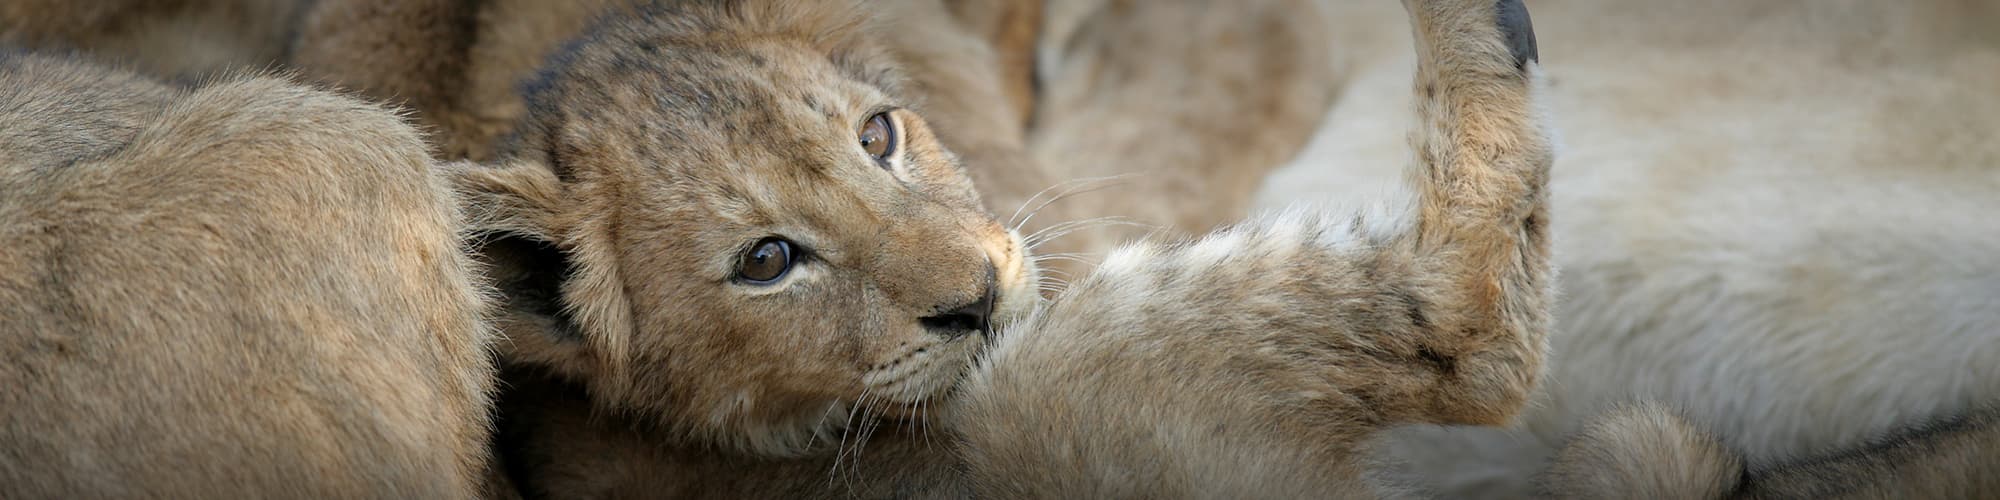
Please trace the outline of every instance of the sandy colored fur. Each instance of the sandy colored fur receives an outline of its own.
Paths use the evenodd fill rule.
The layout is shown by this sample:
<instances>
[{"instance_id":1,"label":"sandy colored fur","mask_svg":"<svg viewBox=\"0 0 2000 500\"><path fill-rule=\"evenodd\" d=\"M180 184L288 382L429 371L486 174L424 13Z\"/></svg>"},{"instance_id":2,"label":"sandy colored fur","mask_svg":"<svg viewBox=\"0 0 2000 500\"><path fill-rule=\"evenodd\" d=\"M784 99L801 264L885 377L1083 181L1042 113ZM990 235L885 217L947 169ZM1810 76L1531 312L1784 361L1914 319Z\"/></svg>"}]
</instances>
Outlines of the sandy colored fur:
<instances>
[{"instance_id":1,"label":"sandy colored fur","mask_svg":"<svg viewBox=\"0 0 2000 500\"><path fill-rule=\"evenodd\" d=\"M562 280L565 299L553 305L561 314L533 314L502 321L518 334L509 351L529 365L552 367L561 377L588 380L594 395L612 409L646 414L661 411L675 413L664 434L703 443L719 441L765 453L790 453L839 423L825 417L847 406L809 407L814 398L775 399L740 409L745 417L697 414L740 397L724 388L783 386L790 374L777 371L757 380L725 380L700 389L685 376L631 373L625 365L652 366L661 355L684 361L704 356L747 355L745 347L699 342L648 347L635 342L666 342L624 333L683 324L683 320L657 319L652 326L626 312L637 301L683 303L699 300L678 290L665 297L621 297L610 290L620 282L638 280L642 287L656 286L642 278L662 273L659 266L612 262L627 259L597 240L616 237L634 223L624 219L631 192L651 189L626 186L638 182L620 177L556 179L538 171L564 169L579 161L615 165L657 163L688 164L691 158L727 158L736 151L699 156L699 151L676 151L650 145L657 137L640 135L627 144L621 136L661 133L647 128L660 119L645 110L661 104L638 100L641 96L602 96L589 86L628 77L611 70L615 64L656 65L673 74L680 68L701 68L690 75L670 74L669 81L768 72L766 68L745 68L742 58L726 59L708 66L705 57L679 58L670 53L642 52L641 45L664 43L677 46L715 42L734 43L728 36L700 37L673 34L657 39L617 39L615 26L650 17L659 25L684 31L733 28L707 25L700 14L667 21L657 18L720 6L775 12L802 8L793 18L806 23L838 23L851 16L882 29L841 27L846 36L865 38L864 44L839 48L856 68L848 68L847 78L866 80L933 125L922 128L956 156L979 187L981 196L952 192L945 201L954 206L967 199L989 201L978 211L1008 212L1062 181L1095 172L1036 162L1027 143L1022 80L1035 74L1021 64L1037 41L1020 32L1040 30L1039 10L1006 3L980 5L964 2L901 1L855 5L852 13L832 13L836 8L781 2L666 2L654 7L633 7L633 2L612 1L571 4L540 2L433 2L383 7L379 1L327 1L308 14L308 27L344 28L304 32L297 45L298 54L330 53L377 64L305 64L305 71L316 78L366 90L397 88L397 82L461 82L463 90L435 105L412 102L422 117L440 129L444 154L491 160L500 168L467 170L461 178L476 198L498 192L491 202L511 210L527 206L526 215L494 221L502 241L487 252L502 280L535 281L536 272L510 263L510 259L532 258L537 245L555 247L564 261L551 264L555 269L577 269L581 275ZM1235 61L1237 52L1258 55L1243 65L1229 65L1206 99L1223 108L1240 94L1258 102L1253 112L1229 111L1228 117L1315 116L1327 95L1291 89L1320 85L1325 74L1312 37L1280 37L1265 45L1235 46L1200 56L1206 61ZM1215 147L1241 147L1255 152L1194 157L1146 173L1180 178L1184 169L1200 169L1200 175L1230 179L1254 177L1259 171L1226 172L1246 163L1210 160L1241 157L1274 165L1290 145L1277 133L1278 141ZM1248 33L1277 28L1293 34L1303 23L1271 25L1281 10L1269 5L1255 10L1259 16L1224 16L1199 26L1204 36L1244 40ZM1166 14L1165 19L1096 39L1095 51L1151 43L1152 39L1130 33L1173 29L1190 19ZM1171 81L1184 81L1182 73L1149 73L1115 81L1133 93L1170 92ZM1017 248L1004 258L1022 261L1002 268L1002 278L1037 286L1029 267L1074 265L1067 259L1028 263ZM583 350L544 342L548 335L529 335L543 330L572 331L597 344ZM1080 130L1093 128L1084 121L1104 119L1100 114L1066 121L1067 110L1034 111L1034 118ZM902 247L939 239L922 230L905 232L899 223L888 236ZM1050 227L1084 213L1058 209L1039 215L1029 229ZM1129 101L1101 107L1094 112L1144 112L1157 107ZM1068 104L1121 91L1100 86L1072 92ZM540 292L518 295L515 309L548 306ZM431 64L426 59L455 58L463 51L469 63L457 69ZM1179 52L1138 53L1128 67L1145 67L1139 56L1157 59L1181 57ZM692 108L717 105L685 94L673 100ZM1228 138L1259 136L1253 125L1230 128ZM703 365L677 360L664 371L679 374ZM1184 199L1174 207L1190 212L1201 211L1203 204ZM684 401L691 393L707 399L689 405L669 405L655 401ZM876 325L882 313L869 313L851 324ZM1134 199L1158 195L1138 188L1120 196ZM690 131L696 150L721 146L700 143L700 131ZM1219 205L1240 205L1240 197L1220 196ZM783 133L742 138L753 141L784 138ZM792 394L821 392L822 388L785 389ZM1301 138L1306 124L1279 121L1292 127ZM422 97L420 93L379 96L388 99ZM739 177L716 182L769 182ZM464 71L432 79L421 74ZM1275 106L1272 100L1291 100L1292 106ZM935 286L963 288L965 284L945 282ZM576 137L541 137L558 131ZM723 97L734 97L738 89L724 89ZM1125 214L1124 206L1102 215ZM845 377L831 371L815 377ZM374 46L360 41L391 40ZM535 240L521 249L518 239ZM688 118L670 115L667 123ZM576 90L551 90L564 84ZM674 393L666 398L641 396ZM1116 201L1090 207L1117 206ZM371 18L346 13L373 13ZM1079 70L1074 78L1090 78ZM1180 184L1201 185L1201 179Z\"/></svg>"},{"instance_id":2,"label":"sandy colored fur","mask_svg":"<svg viewBox=\"0 0 2000 500\"><path fill-rule=\"evenodd\" d=\"M286 59L286 48L307 0L16 0L0 5L0 44L40 50L75 50L101 62L129 66L149 75L190 80L250 68L268 68Z\"/></svg>"},{"instance_id":3,"label":"sandy colored fur","mask_svg":"<svg viewBox=\"0 0 2000 500\"><path fill-rule=\"evenodd\" d=\"M1502 425L1525 403L1541 370L1550 281L1544 184L1551 158L1550 145L1533 103L1532 63L1521 70L1496 24L1494 2L1407 1L1420 48L1416 87L1422 123L1411 136L1417 162L1409 168L1416 205L1349 218L1302 211L1261 219L1184 244L1138 244L1109 254L1104 265L1007 333L971 381L952 418L976 486L989 497L1224 497L1371 496L1372 488L1361 475L1358 451L1374 433L1405 421Z\"/></svg>"},{"instance_id":4,"label":"sandy colored fur","mask_svg":"<svg viewBox=\"0 0 2000 500\"><path fill-rule=\"evenodd\" d=\"M1735 492L1744 474L1744 460L1706 431L1700 430L1671 412L1659 407L1637 406L1616 409L1594 421L1565 446L1541 481L1546 495L1557 498L1672 498L1689 499L1722 498Z\"/></svg>"},{"instance_id":5,"label":"sandy colored fur","mask_svg":"<svg viewBox=\"0 0 2000 500\"><path fill-rule=\"evenodd\" d=\"M1017 314L1034 301L1033 269L1016 236L986 213L963 170L920 113L901 107L901 75L889 64L865 10L849 4L794 2L717 5L696 3L647 7L644 14L593 27L589 42L564 51L524 99L529 113L497 162L487 165L455 164L447 169L463 194L508 307L500 324L510 337L504 356L524 372L581 385L597 413L627 418L671 446L767 459L821 453L844 427L923 414L959 378L989 337L982 331L939 333L923 320L996 293L995 316ZM736 262L748 245L771 236L787 238L805 255L785 280L769 285L750 285L734 277ZM886 110L900 129L898 153L880 165L856 145L856 129L871 115ZM524 489L544 484L527 476Z\"/></svg>"},{"instance_id":6,"label":"sandy colored fur","mask_svg":"<svg viewBox=\"0 0 2000 500\"><path fill-rule=\"evenodd\" d=\"M528 111L520 89L568 41L580 36L592 21L610 14L631 15L643 0L591 0L556 2L533 0L328 0L319 2L307 13L308 25L316 30L302 31L293 43L298 56L291 61L307 76L356 88L369 95L399 100L419 112L418 118L433 128L441 157L492 160L499 144Z\"/></svg>"},{"instance_id":7,"label":"sandy colored fur","mask_svg":"<svg viewBox=\"0 0 2000 500\"><path fill-rule=\"evenodd\" d=\"M1049 2L1037 50L1040 85L1027 144L1033 159L1055 180L1112 177L1097 190L1052 204L1037 218L1052 223L1117 215L1139 224L1087 228L1040 248L1045 254L1081 253L1091 262L1120 242L1164 228L1168 234L1196 234L1241 219L1266 173L1288 161L1302 148L1333 99L1341 76L1329 53L1334 48L1326 10L1319 2L1288 0L1220 1L1194 0ZM991 192L997 207L1027 193ZM1084 266L1059 268L1073 273Z\"/></svg>"},{"instance_id":8,"label":"sandy colored fur","mask_svg":"<svg viewBox=\"0 0 2000 500\"><path fill-rule=\"evenodd\" d=\"M1043 37L1042 29L1046 8L1042 0L946 0L944 4L962 29L985 40L993 55L997 74L1008 103L1023 120L1031 119L1038 98L1039 76L1036 70L1036 52L1039 42Z\"/></svg>"},{"instance_id":9,"label":"sandy colored fur","mask_svg":"<svg viewBox=\"0 0 2000 500\"><path fill-rule=\"evenodd\" d=\"M1550 471L1540 481L1547 495L1558 498L1744 498L1989 498L2000 494L2000 480L1991 473L2000 469L2000 412L1989 409L1934 420L1894 431L1856 446L1754 464L1677 413L1654 404L1622 407L1593 421L1586 431L1563 447Z\"/></svg>"},{"instance_id":10,"label":"sandy colored fur","mask_svg":"<svg viewBox=\"0 0 2000 500\"><path fill-rule=\"evenodd\" d=\"M383 109L265 77L223 77L189 89L169 87L128 74L37 55L0 54L0 206L0 318L0 386L0 497L472 497L484 468L492 374L477 282L458 246L457 215L415 132Z\"/></svg>"},{"instance_id":11,"label":"sandy colored fur","mask_svg":"<svg viewBox=\"0 0 2000 500\"><path fill-rule=\"evenodd\" d=\"M989 209L1005 216L1045 195L1081 190L1078 179L1116 177L1108 186L1046 207L1020 227L1030 233L1080 219L1124 216L1129 224L1085 227L1047 245L1044 254L1086 253L1045 263L1063 275L1071 275L1118 241L1153 230L1199 232L1240 217L1258 178L1296 152L1332 98L1333 71L1316 4L1298 0L1239 2L1111 2L1099 11L1062 6L1045 13L1041 3L1003 0L894 0L868 4L861 10L891 28L877 34L909 80L908 103L934 122L945 143L964 160ZM367 90L378 98L408 101L436 130L445 156L489 160L515 124L530 112L518 91L563 45L581 36L595 18L633 16L637 0L594 0L589 2L324 0L307 16L309 29L322 15L337 18L323 31L305 30L296 43L298 55L338 54L328 65L304 56L296 60L314 78ZM457 89L449 95L397 91L414 83ZM339 15L346 12L394 13L370 17ZM437 62L465 60L461 68ZM1073 22L1055 15L1083 17Z\"/></svg>"},{"instance_id":12,"label":"sandy colored fur","mask_svg":"<svg viewBox=\"0 0 2000 500\"><path fill-rule=\"evenodd\" d=\"M1547 212L1541 194L1552 152L1532 101L1534 68L1508 47L1491 2L1413 2L1417 35L1429 41L1417 80L1427 122L1411 136L1420 162L1410 167L1418 204L1349 218L1302 211L1263 217L1194 242L1140 244L1111 254L1108 263L1002 334L945 413L916 421L889 420L848 429L799 459L714 455L642 414L591 412L579 400L602 400L590 383L568 388L549 375L514 375L529 392L511 394L506 415L523 423L502 441L508 462L529 495L575 492L612 496L774 493L807 496L978 496L1004 498L1059 496L1364 495L1374 489L1360 474L1357 451L1372 434L1399 422L1504 423L1524 404L1539 375L1548 309Z\"/></svg>"},{"instance_id":13,"label":"sandy colored fur","mask_svg":"<svg viewBox=\"0 0 2000 500\"><path fill-rule=\"evenodd\" d=\"M2000 260L2000 224L1986 214L2000 211L1999 99L1984 82L2000 79L2000 46L1992 1L1803 1L1662 3L1642 0L1531 0L1552 83L1547 100L1565 144L1551 187L1561 293L1548 390L1513 429L1417 427L1398 431L1389 458L1440 496L1459 498L1533 498L1532 478L1592 416L1631 399L1659 401L1681 411L1754 461L1771 461L1851 446L1934 415L1957 414L2000 397ZM1259 203L1275 209L1301 200L1366 199L1394 186L1399 172L1380 166L1406 156L1400 131L1415 118L1408 110L1405 76L1413 65L1405 38L1390 29L1401 16L1391 5L1337 1L1332 33L1347 76L1340 99L1317 140L1295 165L1272 174Z\"/></svg>"},{"instance_id":14,"label":"sandy colored fur","mask_svg":"<svg viewBox=\"0 0 2000 500\"><path fill-rule=\"evenodd\" d=\"M453 124L464 122L453 114L456 100L467 93L467 68L484 62L471 57L471 39L467 36L478 21L472 6L484 3L477 0L406 0L387 2L314 1L305 9L291 38L282 41L289 49L286 65L309 77L340 73L343 69L380 67L389 61L413 66L406 72L366 73L369 78L325 79L351 91L404 105L412 110L422 120L445 120ZM445 127L432 127L433 139L448 158L464 157L462 142ZM394 30L355 30L354 26L395 25Z\"/></svg>"}]
</instances>

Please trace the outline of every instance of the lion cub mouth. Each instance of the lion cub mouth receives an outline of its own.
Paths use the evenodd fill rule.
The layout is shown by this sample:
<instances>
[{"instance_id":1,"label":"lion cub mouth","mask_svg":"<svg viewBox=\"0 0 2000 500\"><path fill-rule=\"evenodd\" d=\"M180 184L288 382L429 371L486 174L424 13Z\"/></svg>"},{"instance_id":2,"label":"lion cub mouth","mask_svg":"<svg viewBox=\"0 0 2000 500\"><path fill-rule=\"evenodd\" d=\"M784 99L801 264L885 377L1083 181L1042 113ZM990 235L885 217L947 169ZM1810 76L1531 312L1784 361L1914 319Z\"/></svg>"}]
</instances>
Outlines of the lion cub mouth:
<instances>
[{"instance_id":1,"label":"lion cub mouth","mask_svg":"<svg viewBox=\"0 0 2000 500\"><path fill-rule=\"evenodd\" d=\"M1025 258L1019 234L1007 230L989 254L995 264L988 268L989 285L982 296L968 303L940 311L918 321L930 335L904 341L882 361L871 367L863 376L863 392L857 404L874 409L883 418L899 420L922 419L933 404L950 396L970 373L973 366L989 347L993 339L1010 324L1025 316L1043 299L1034 286L1037 270L1030 258Z\"/></svg>"},{"instance_id":2,"label":"lion cub mouth","mask_svg":"<svg viewBox=\"0 0 2000 500\"><path fill-rule=\"evenodd\" d=\"M944 337L949 341L958 339L972 333L989 335L992 329L992 317L999 299L996 269L989 266L987 270L987 280L989 284L981 297L971 302L936 315L919 319L920 323L928 330Z\"/></svg>"}]
</instances>

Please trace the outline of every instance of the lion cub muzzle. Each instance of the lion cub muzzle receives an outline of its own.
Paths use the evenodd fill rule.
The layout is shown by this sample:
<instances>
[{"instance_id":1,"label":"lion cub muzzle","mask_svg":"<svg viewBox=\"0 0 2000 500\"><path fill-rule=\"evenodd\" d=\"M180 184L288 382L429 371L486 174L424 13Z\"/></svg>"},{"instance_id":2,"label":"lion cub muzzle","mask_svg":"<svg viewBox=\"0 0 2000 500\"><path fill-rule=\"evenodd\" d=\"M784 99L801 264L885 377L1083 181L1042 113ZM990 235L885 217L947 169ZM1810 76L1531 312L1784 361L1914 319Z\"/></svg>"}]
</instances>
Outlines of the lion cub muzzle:
<instances>
[{"instance_id":1,"label":"lion cub muzzle","mask_svg":"<svg viewBox=\"0 0 2000 500\"><path fill-rule=\"evenodd\" d=\"M946 341L956 340L971 332L988 333L991 329L991 319L997 299L997 269L989 263L986 270L987 275L983 293L974 301L953 307L946 307L943 313L919 319L920 323L932 333L944 337Z\"/></svg>"}]
</instances>

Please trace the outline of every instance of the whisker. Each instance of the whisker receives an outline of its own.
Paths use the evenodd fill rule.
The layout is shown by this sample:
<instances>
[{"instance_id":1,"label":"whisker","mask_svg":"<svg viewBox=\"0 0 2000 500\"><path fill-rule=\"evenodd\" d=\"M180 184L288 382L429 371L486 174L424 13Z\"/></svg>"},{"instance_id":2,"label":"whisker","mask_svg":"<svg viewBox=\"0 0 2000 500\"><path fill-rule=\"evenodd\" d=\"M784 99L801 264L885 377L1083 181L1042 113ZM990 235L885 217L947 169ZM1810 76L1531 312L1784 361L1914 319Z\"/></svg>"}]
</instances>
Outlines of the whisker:
<instances>
[{"instance_id":1,"label":"whisker","mask_svg":"<svg viewBox=\"0 0 2000 500\"><path fill-rule=\"evenodd\" d=\"M1064 229L1053 234L1049 234L1037 241L1027 243L1026 246L1029 252L1038 247L1078 231L1093 228L1088 225L1077 225L1079 226ZM1129 221L1103 221L1102 226L1124 226L1155 230L1160 230L1160 226Z\"/></svg>"},{"instance_id":2,"label":"whisker","mask_svg":"<svg viewBox=\"0 0 2000 500\"><path fill-rule=\"evenodd\" d=\"M1091 253L1085 252L1067 252L1063 253L1058 253L1036 254L1031 256L1030 260L1038 262L1044 259L1057 258L1077 258L1086 257Z\"/></svg>"},{"instance_id":3,"label":"whisker","mask_svg":"<svg viewBox=\"0 0 2000 500\"><path fill-rule=\"evenodd\" d=\"M1059 256L1051 256L1044 258L1038 258L1035 263L1039 264L1045 260L1050 261L1065 261L1083 264L1091 264L1092 261L1082 256L1068 255L1063 255Z\"/></svg>"},{"instance_id":4,"label":"whisker","mask_svg":"<svg viewBox=\"0 0 2000 500\"><path fill-rule=\"evenodd\" d=\"M1114 220L1122 220L1127 218L1117 216L1100 217L1067 221L1059 223L1043 228L1023 237L1024 244L1031 248L1040 237L1051 232L1060 231L1075 227L1086 227L1098 224L1104 224Z\"/></svg>"},{"instance_id":5,"label":"whisker","mask_svg":"<svg viewBox=\"0 0 2000 500\"><path fill-rule=\"evenodd\" d=\"M1051 191L1074 183L1083 182L1089 182L1091 178L1076 178L1054 183L1031 195L1028 199L1024 200L1014 213L1008 218L1008 227L1014 227L1013 223L1020 217L1022 213L1028 206L1033 204L1045 194Z\"/></svg>"},{"instance_id":6,"label":"whisker","mask_svg":"<svg viewBox=\"0 0 2000 500\"><path fill-rule=\"evenodd\" d=\"M1049 270L1051 271L1035 278L1037 282L1056 281L1067 281L1073 278L1068 271L1058 270Z\"/></svg>"},{"instance_id":7,"label":"whisker","mask_svg":"<svg viewBox=\"0 0 2000 500\"><path fill-rule=\"evenodd\" d=\"M1059 194L1035 208L1036 212L1057 200L1070 194L1069 191L1088 184L1105 181L1118 180L1130 177L1137 174L1120 174L1118 175L1097 177L1077 178L1055 183L1037 192L1028 199L1024 201L1008 219L1010 229L1018 229L1025 221L1016 222L1022 215L1023 210L1050 191L1059 188L1064 188L1064 194ZM1032 218L1034 212L1030 211L1028 217Z\"/></svg>"},{"instance_id":8,"label":"whisker","mask_svg":"<svg viewBox=\"0 0 2000 500\"><path fill-rule=\"evenodd\" d=\"M822 424L824 425L826 418L832 414L840 403L836 401L827 406L826 410L822 412L822 416L811 427L812 433L806 446L808 450L812 449L815 444L817 439L823 432Z\"/></svg>"},{"instance_id":9,"label":"whisker","mask_svg":"<svg viewBox=\"0 0 2000 500\"><path fill-rule=\"evenodd\" d=\"M1096 192L1108 188L1117 186L1117 183L1106 183L1108 184L1088 188L1065 191L1043 202L1011 227L1015 230L1024 227L1039 213L1053 204L1073 196Z\"/></svg>"},{"instance_id":10,"label":"whisker","mask_svg":"<svg viewBox=\"0 0 2000 500\"><path fill-rule=\"evenodd\" d=\"M865 446L873 437L875 431L879 428L882 418L873 414L871 409L864 410L865 415L861 432L855 443L854 451L849 470L850 477L859 477L858 471L861 465L862 456Z\"/></svg>"},{"instance_id":11,"label":"whisker","mask_svg":"<svg viewBox=\"0 0 2000 500\"><path fill-rule=\"evenodd\" d=\"M836 448L836 457L829 471L828 484L830 488L837 482L840 465L846 454L848 436L853 433L854 428L853 424L856 413L866 407L870 396L869 389L864 387L862 392L856 403L851 407L841 433L842 439Z\"/></svg>"}]
</instances>

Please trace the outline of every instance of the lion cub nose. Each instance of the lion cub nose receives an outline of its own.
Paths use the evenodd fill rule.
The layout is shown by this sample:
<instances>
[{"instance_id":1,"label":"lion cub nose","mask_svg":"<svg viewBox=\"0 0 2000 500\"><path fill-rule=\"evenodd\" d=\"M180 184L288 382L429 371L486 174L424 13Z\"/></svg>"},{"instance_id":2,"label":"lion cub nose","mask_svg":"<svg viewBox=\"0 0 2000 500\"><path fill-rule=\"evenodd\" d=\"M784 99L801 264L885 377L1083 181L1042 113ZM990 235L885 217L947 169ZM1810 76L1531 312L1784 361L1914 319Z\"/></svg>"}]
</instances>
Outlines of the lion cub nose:
<instances>
[{"instance_id":1,"label":"lion cub nose","mask_svg":"<svg viewBox=\"0 0 2000 500\"><path fill-rule=\"evenodd\" d=\"M990 265L983 292L978 299L968 303L948 308L940 314L922 318L921 323L933 333L949 339L956 339L974 331L984 332L989 330L991 317L997 298L995 271Z\"/></svg>"}]
</instances>

